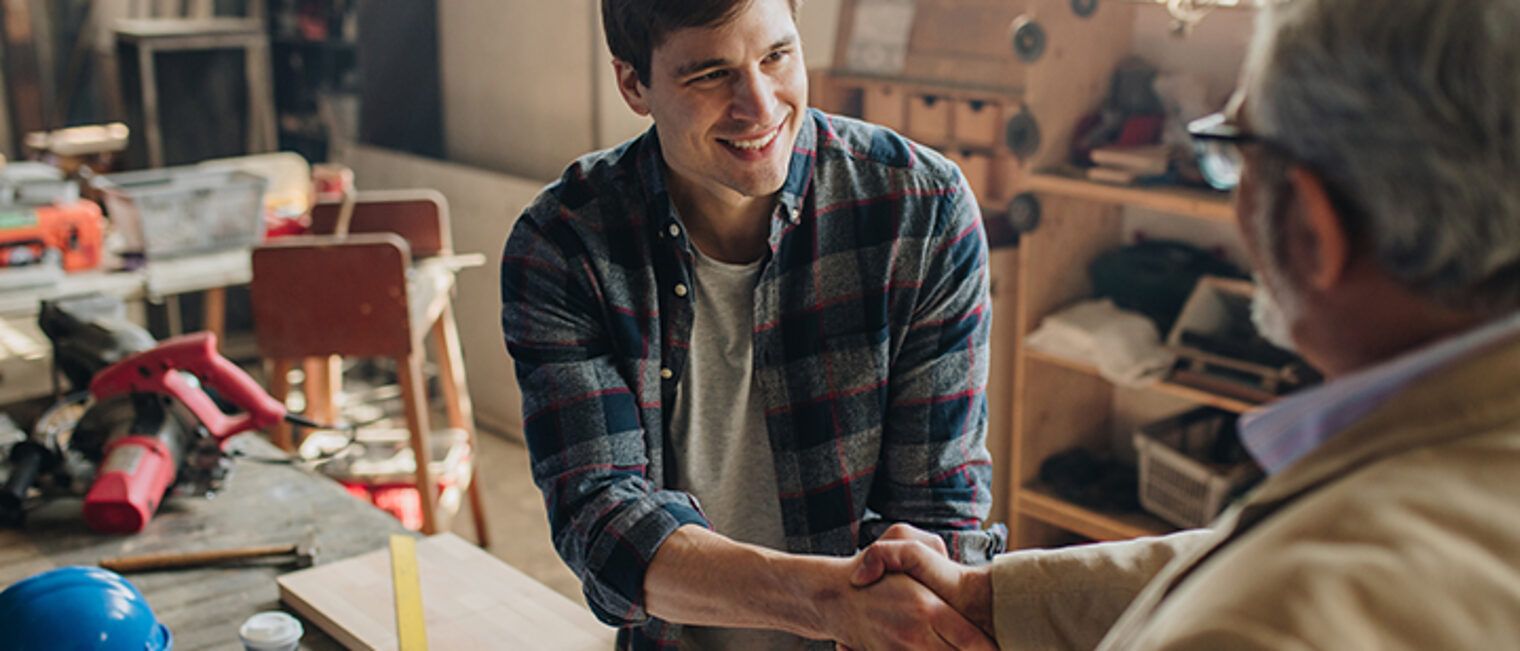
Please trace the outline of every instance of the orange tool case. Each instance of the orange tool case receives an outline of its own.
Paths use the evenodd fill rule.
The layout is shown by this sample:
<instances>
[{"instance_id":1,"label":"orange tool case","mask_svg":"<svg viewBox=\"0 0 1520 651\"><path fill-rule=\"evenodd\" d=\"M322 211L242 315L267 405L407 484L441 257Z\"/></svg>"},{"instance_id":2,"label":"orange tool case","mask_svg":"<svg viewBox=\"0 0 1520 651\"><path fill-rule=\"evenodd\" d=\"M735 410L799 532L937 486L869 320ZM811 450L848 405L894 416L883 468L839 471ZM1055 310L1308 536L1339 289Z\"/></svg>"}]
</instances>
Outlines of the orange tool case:
<instances>
[{"instance_id":1,"label":"orange tool case","mask_svg":"<svg viewBox=\"0 0 1520 651\"><path fill-rule=\"evenodd\" d=\"M103 218L100 206L92 201L80 199L69 203L35 206L17 205L0 207L0 267L15 266L35 262L41 258L45 249L54 249L60 252L64 270L71 272L95 268L100 265L103 246Z\"/></svg>"}]
</instances>

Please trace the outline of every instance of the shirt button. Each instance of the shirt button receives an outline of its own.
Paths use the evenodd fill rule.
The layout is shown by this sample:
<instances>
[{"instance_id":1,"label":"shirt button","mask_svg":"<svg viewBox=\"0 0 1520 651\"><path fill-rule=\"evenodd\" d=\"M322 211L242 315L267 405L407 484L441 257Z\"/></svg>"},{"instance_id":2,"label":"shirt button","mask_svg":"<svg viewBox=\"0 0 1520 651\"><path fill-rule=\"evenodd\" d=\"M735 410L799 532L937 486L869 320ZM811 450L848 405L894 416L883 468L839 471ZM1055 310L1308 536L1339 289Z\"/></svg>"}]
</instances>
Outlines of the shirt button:
<instances>
[{"instance_id":1,"label":"shirt button","mask_svg":"<svg viewBox=\"0 0 1520 651\"><path fill-rule=\"evenodd\" d=\"M668 368L662 368L660 371L661 378L667 380L672 379L674 373Z\"/></svg>"},{"instance_id":2,"label":"shirt button","mask_svg":"<svg viewBox=\"0 0 1520 651\"><path fill-rule=\"evenodd\" d=\"M680 234L680 227L675 224L671 224L668 228L668 232L671 238L677 238Z\"/></svg>"},{"instance_id":3,"label":"shirt button","mask_svg":"<svg viewBox=\"0 0 1520 651\"><path fill-rule=\"evenodd\" d=\"M800 222L800 208L792 208L790 211L789 219L791 223L796 224Z\"/></svg>"},{"instance_id":4,"label":"shirt button","mask_svg":"<svg viewBox=\"0 0 1520 651\"><path fill-rule=\"evenodd\" d=\"M674 287L674 293L679 297L685 297L688 293L688 289L686 285L678 283Z\"/></svg>"}]
</instances>

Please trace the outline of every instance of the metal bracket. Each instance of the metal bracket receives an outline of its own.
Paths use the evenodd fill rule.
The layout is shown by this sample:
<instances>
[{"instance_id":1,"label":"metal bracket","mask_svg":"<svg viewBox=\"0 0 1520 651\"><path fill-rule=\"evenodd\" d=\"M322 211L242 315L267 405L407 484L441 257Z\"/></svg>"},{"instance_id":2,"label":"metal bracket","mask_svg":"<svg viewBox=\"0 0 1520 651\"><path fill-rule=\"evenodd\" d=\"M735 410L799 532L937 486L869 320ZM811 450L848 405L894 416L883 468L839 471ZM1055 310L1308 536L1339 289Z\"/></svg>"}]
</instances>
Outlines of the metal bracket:
<instances>
[{"instance_id":1,"label":"metal bracket","mask_svg":"<svg viewBox=\"0 0 1520 651\"><path fill-rule=\"evenodd\" d=\"M1010 33L1013 49L1020 59L1026 63L1034 63L1042 57L1045 51L1047 43L1047 37L1045 31L1041 25L1027 14L1016 19L1011 25Z\"/></svg>"},{"instance_id":2,"label":"metal bracket","mask_svg":"<svg viewBox=\"0 0 1520 651\"><path fill-rule=\"evenodd\" d=\"M1071 8L1076 15L1083 18L1087 18L1093 15L1098 8L1098 0L1071 0Z\"/></svg>"},{"instance_id":3,"label":"metal bracket","mask_svg":"<svg viewBox=\"0 0 1520 651\"><path fill-rule=\"evenodd\" d=\"M1021 111L1007 120L1004 130L1004 143L1013 154L1021 160L1027 159L1039 150L1041 143L1041 133L1037 122L1027 107L1021 107Z\"/></svg>"},{"instance_id":4,"label":"metal bracket","mask_svg":"<svg viewBox=\"0 0 1520 651\"><path fill-rule=\"evenodd\" d=\"M1006 219L1012 228L1021 235L1030 233L1036 230L1040 224L1041 218L1041 205L1037 197L1033 193L1023 192L1012 198L1008 203Z\"/></svg>"}]
</instances>

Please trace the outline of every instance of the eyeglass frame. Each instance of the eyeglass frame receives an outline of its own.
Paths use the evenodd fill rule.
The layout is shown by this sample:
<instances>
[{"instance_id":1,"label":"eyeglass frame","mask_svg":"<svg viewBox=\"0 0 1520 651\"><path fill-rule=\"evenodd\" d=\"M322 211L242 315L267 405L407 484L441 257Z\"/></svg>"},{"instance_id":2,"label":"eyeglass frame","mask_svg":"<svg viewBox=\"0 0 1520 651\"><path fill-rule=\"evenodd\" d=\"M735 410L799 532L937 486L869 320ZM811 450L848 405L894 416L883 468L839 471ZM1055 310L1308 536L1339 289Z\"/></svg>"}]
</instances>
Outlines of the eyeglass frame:
<instances>
[{"instance_id":1,"label":"eyeglass frame","mask_svg":"<svg viewBox=\"0 0 1520 651\"><path fill-rule=\"evenodd\" d=\"M1246 130L1233 123L1225 112L1216 112L1191 121L1187 124L1187 131L1196 143L1219 143L1231 146L1238 152L1241 145L1256 144L1272 150L1276 154L1310 168L1286 146L1271 139ZM1343 223L1349 226L1363 221L1360 216L1366 214L1323 174L1315 170L1331 203L1342 216ZM1244 158L1241 154L1237 167L1235 183L1229 188L1219 188L1223 190L1237 189L1244 171ZM1204 156L1221 156L1223 155L1199 150L1198 154L1200 168L1205 166ZM1211 179L1210 184L1219 187Z\"/></svg>"}]
</instances>

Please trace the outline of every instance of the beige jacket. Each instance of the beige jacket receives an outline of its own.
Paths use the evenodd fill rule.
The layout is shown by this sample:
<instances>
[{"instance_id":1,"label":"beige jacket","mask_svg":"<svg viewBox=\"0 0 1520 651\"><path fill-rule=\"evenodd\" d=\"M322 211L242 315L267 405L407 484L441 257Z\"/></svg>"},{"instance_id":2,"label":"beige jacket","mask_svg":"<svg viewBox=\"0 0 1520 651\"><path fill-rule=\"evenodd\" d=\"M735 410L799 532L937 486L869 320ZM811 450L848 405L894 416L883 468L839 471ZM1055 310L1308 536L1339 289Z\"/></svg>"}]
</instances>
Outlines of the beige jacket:
<instances>
[{"instance_id":1,"label":"beige jacket","mask_svg":"<svg viewBox=\"0 0 1520 651\"><path fill-rule=\"evenodd\" d=\"M999 558L992 569L997 641L1003 649L1282 649L1373 650L1520 649L1520 342L1509 342L1418 382L1284 471L1267 479L1239 505L1224 512L1211 530L1057 550L1009 553Z\"/></svg>"}]
</instances>

